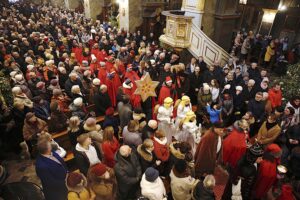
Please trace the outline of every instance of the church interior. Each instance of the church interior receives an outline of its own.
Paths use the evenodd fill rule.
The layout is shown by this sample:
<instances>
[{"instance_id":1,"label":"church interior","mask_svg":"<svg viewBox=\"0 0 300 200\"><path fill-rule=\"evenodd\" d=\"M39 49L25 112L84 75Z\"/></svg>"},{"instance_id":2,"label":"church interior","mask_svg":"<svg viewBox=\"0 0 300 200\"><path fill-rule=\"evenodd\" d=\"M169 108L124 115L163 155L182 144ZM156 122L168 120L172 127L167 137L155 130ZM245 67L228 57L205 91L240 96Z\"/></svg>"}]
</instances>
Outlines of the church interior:
<instances>
[{"instance_id":1,"label":"church interior","mask_svg":"<svg viewBox=\"0 0 300 200\"><path fill-rule=\"evenodd\" d=\"M300 0L68 0L0 0L0 196L0 200L230 200L300 200Z\"/></svg>"}]
</instances>

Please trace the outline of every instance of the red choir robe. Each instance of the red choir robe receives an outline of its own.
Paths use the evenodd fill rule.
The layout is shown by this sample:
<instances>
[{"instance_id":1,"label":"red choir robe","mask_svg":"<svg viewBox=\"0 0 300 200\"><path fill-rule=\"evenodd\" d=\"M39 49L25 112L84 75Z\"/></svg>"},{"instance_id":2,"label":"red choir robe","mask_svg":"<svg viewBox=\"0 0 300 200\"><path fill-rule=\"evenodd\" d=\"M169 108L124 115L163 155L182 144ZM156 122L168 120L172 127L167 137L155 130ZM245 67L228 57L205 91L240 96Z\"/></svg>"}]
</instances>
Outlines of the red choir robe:
<instances>
[{"instance_id":1,"label":"red choir robe","mask_svg":"<svg viewBox=\"0 0 300 200\"><path fill-rule=\"evenodd\" d=\"M281 189L281 193L277 198L276 200L296 200L295 196L293 194L293 189L291 185L285 184L283 185L282 185Z\"/></svg>"},{"instance_id":2,"label":"red choir robe","mask_svg":"<svg viewBox=\"0 0 300 200\"><path fill-rule=\"evenodd\" d=\"M172 94L171 95L171 90L174 90L175 88L175 86L173 85L170 87L169 87L164 84L163 85L160 90L158 100L158 102L161 106L163 103L165 98L170 97L172 98L174 102L178 99L177 98L176 95Z\"/></svg>"},{"instance_id":3,"label":"red choir robe","mask_svg":"<svg viewBox=\"0 0 300 200\"><path fill-rule=\"evenodd\" d=\"M237 163L244 154L245 154L247 146L246 144L246 140L248 137L243 131L239 131L236 127L234 127L231 133L224 139L223 144L223 160L225 164L229 164L232 168L235 168L237 164Z\"/></svg>"},{"instance_id":4,"label":"red choir robe","mask_svg":"<svg viewBox=\"0 0 300 200\"><path fill-rule=\"evenodd\" d=\"M97 73L98 74L100 68L100 64L96 61L95 63L90 63L90 70L92 74Z\"/></svg>"},{"instance_id":5,"label":"red choir robe","mask_svg":"<svg viewBox=\"0 0 300 200\"><path fill-rule=\"evenodd\" d=\"M123 93L128 96L130 97L130 102L133 107L141 107L141 99L140 95L135 95L134 93L135 89L134 91L133 88L128 88L124 87L124 83L123 86Z\"/></svg>"},{"instance_id":6,"label":"red choir robe","mask_svg":"<svg viewBox=\"0 0 300 200\"><path fill-rule=\"evenodd\" d=\"M80 63L82 63L82 51L83 51L82 47L73 47L72 49L72 53L76 54L75 55L76 60Z\"/></svg>"},{"instance_id":7,"label":"red choir robe","mask_svg":"<svg viewBox=\"0 0 300 200\"><path fill-rule=\"evenodd\" d=\"M109 71L111 71L114 67L114 63L110 62L111 61L107 61L105 65L106 66L106 70Z\"/></svg>"},{"instance_id":8,"label":"red choir robe","mask_svg":"<svg viewBox=\"0 0 300 200\"><path fill-rule=\"evenodd\" d=\"M136 80L140 80L140 78L136 72L134 71L126 71L124 78L125 79L123 80L130 79L133 84L133 88L134 92L136 88L136 84L135 82Z\"/></svg>"},{"instance_id":9,"label":"red choir robe","mask_svg":"<svg viewBox=\"0 0 300 200\"><path fill-rule=\"evenodd\" d=\"M107 73L106 68L104 67L100 67L98 71L98 76L97 76L99 80L100 78L101 84L105 84L106 83Z\"/></svg>"},{"instance_id":10,"label":"red choir robe","mask_svg":"<svg viewBox=\"0 0 300 200\"><path fill-rule=\"evenodd\" d=\"M100 62L104 62L106 57L108 56L105 50L102 50L100 51L95 55L98 61Z\"/></svg>"},{"instance_id":11,"label":"red choir robe","mask_svg":"<svg viewBox=\"0 0 300 200\"><path fill-rule=\"evenodd\" d=\"M117 103L116 97L117 95L118 88L122 85L119 77L115 72L116 71L112 71L110 74L110 76L107 76L106 80L106 84L108 89L108 94L111 100L112 106L115 107L116 107Z\"/></svg>"},{"instance_id":12,"label":"red choir robe","mask_svg":"<svg viewBox=\"0 0 300 200\"><path fill-rule=\"evenodd\" d=\"M101 51L97 48L92 48L91 50L91 54L95 55L95 56L98 60L97 56L100 52Z\"/></svg>"}]
</instances>

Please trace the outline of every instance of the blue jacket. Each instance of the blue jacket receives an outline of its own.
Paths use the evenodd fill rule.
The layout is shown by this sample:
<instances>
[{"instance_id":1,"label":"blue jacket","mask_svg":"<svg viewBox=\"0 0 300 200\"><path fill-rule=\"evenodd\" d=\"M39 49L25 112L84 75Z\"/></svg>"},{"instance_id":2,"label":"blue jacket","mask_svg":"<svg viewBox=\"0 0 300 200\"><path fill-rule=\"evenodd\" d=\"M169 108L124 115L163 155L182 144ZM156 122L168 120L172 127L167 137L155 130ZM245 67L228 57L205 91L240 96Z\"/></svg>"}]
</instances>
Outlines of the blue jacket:
<instances>
[{"instance_id":1,"label":"blue jacket","mask_svg":"<svg viewBox=\"0 0 300 200\"><path fill-rule=\"evenodd\" d=\"M221 108L220 110L216 110L212 109L209 105L207 106L206 107L208 114L209 112L210 117L210 121L211 123L215 123L219 121L219 115L220 117Z\"/></svg>"},{"instance_id":2,"label":"blue jacket","mask_svg":"<svg viewBox=\"0 0 300 200\"><path fill-rule=\"evenodd\" d=\"M66 200L68 191L65 184L65 180L67 173L67 167L64 161L59 155L54 152L53 151L53 156L58 159L61 163L61 164L58 163L48 158L41 155L38 156L36 160L36 173L37 175L40 179L42 183L43 190L46 200Z\"/></svg>"}]
</instances>

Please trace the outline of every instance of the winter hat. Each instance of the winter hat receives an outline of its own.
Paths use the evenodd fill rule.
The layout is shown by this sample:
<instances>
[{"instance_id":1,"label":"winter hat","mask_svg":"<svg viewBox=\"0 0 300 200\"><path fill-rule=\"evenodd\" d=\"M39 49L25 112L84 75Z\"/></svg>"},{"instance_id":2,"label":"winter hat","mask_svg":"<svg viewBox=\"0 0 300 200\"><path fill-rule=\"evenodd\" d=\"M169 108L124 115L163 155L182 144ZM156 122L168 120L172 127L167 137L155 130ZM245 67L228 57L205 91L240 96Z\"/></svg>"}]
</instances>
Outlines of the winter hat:
<instances>
[{"instance_id":1,"label":"winter hat","mask_svg":"<svg viewBox=\"0 0 300 200\"><path fill-rule=\"evenodd\" d=\"M89 117L85 122L83 127L85 131L89 131L87 132L94 131L99 131L101 128L102 127L98 124L97 123L96 119L91 117Z\"/></svg>"},{"instance_id":2,"label":"winter hat","mask_svg":"<svg viewBox=\"0 0 300 200\"><path fill-rule=\"evenodd\" d=\"M104 174L107 170L107 169L106 165L102 164L103 163L100 163L96 164L90 167L90 171L93 176L99 176L97 177L104 175Z\"/></svg>"},{"instance_id":3,"label":"winter hat","mask_svg":"<svg viewBox=\"0 0 300 200\"><path fill-rule=\"evenodd\" d=\"M26 69L30 71L34 69L34 65L29 65L26 67L28 68Z\"/></svg>"},{"instance_id":4,"label":"winter hat","mask_svg":"<svg viewBox=\"0 0 300 200\"><path fill-rule=\"evenodd\" d=\"M81 107L83 103L83 99L80 97L77 98L73 100L73 104L76 106Z\"/></svg>"},{"instance_id":5,"label":"winter hat","mask_svg":"<svg viewBox=\"0 0 300 200\"><path fill-rule=\"evenodd\" d=\"M112 107L110 107L106 109L105 114L107 116L113 116L114 114L114 108Z\"/></svg>"},{"instance_id":6,"label":"winter hat","mask_svg":"<svg viewBox=\"0 0 300 200\"><path fill-rule=\"evenodd\" d=\"M36 84L36 88L41 89L43 89L45 87L45 83L41 81Z\"/></svg>"},{"instance_id":7,"label":"winter hat","mask_svg":"<svg viewBox=\"0 0 300 200\"><path fill-rule=\"evenodd\" d=\"M77 186L77 185L81 183L84 178L82 174L77 172L72 172L68 174L66 180L67 185L68 187L72 187L72 188Z\"/></svg>"},{"instance_id":8,"label":"winter hat","mask_svg":"<svg viewBox=\"0 0 300 200\"><path fill-rule=\"evenodd\" d=\"M16 74L18 75L14 75L16 76L14 77L16 81L22 81L23 79L23 75L21 74Z\"/></svg>"},{"instance_id":9,"label":"winter hat","mask_svg":"<svg viewBox=\"0 0 300 200\"><path fill-rule=\"evenodd\" d=\"M225 89L229 90L231 87L231 85L230 84L226 84L224 87L224 89Z\"/></svg>"},{"instance_id":10,"label":"winter hat","mask_svg":"<svg viewBox=\"0 0 300 200\"><path fill-rule=\"evenodd\" d=\"M257 157L259 157L263 155L264 151L262 147L259 143L256 143L249 148L249 152L253 155Z\"/></svg>"},{"instance_id":11,"label":"winter hat","mask_svg":"<svg viewBox=\"0 0 300 200\"><path fill-rule=\"evenodd\" d=\"M94 78L92 82L94 84L92 85L99 86L100 86L100 79L96 78Z\"/></svg>"},{"instance_id":12,"label":"winter hat","mask_svg":"<svg viewBox=\"0 0 300 200\"><path fill-rule=\"evenodd\" d=\"M280 147L276 144L270 144L270 146L269 144L265 150L265 152L269 152L270 154L276 158L280 157L281 156L281 152L282 152Z\"/></svg>"},{"instance_id":13,"label":"winter hat","mask_svg":"<svg viewBox=\"0 0 300 200\"><path fill-rule=\"evenodd\" d=\"M243 90L242 86L236 86L236 90L238 91L242 91Z\"/></svg>"},{"instance_id":14,"label":"winter hat","mask_svg":"<svg viewBox=\"0 0 300 200\"><path fill-rule=\"evenodd\" d=\"M179 173L181 174L185 172L187 168L187 162L185 160L179 159L174 165L174 169Z\"/></svg>"},{"instance_id":15,"label":"winter hat","mask_svg":"<svg viewBox=\"0 0 300 200\"><path fill-rule=\"evenodd\" d=\"M159 174L158 170L154 169L156 168L150 167L146 169L145 173L145 177L147 181L152 182L153 182L158 178Z\"/></svg>"},{"instance_id":16,"label":"winter hat","mask_svg":"<svg viewBox=\"0 0 300 200\"><path fill-rule=\"evenodd\" d=\"M167 76L165 82L168 83L172 83L172 80L170 76Z\"/></svg>"}]
</instances>

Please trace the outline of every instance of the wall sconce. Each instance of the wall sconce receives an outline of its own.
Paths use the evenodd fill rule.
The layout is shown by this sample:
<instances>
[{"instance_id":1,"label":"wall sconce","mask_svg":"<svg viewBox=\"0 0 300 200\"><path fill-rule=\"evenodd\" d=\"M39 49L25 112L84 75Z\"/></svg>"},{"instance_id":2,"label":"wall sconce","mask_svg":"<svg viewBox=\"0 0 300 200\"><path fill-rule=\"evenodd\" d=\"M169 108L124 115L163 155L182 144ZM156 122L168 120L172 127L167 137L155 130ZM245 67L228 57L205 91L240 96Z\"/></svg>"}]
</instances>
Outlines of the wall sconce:
<instances>
[{"instance_id":1,"label":"wall sconce","mask_svg":"<svg viewBox=\"0 0 300 200\"><path fill-rule=\"evenodd\" d=\"M247 5L245 4L247 4L247 0L239 0L239 4Z\"/></svg>"},{"instance_id":2,"label":"wall sconce","mask_svg":"<svg viewBox=\"0 0 300 200\"><path fill-rule=\"evenodd\" d=\"M280 5L278 8L279 11L284 11L288 8L284 5Z\"/></svg>"},{"instance_id":3,"label":"wall sconce","mask_svg":"<svg viewBox=\"0 0 300 200\"><path fill-rule=\"evenodd\" d=\"M278 11L276 10L267 9L263 9L264 13L262 20L262 22L271 23L273 23L276 15Z\"/></svg>"}]
</instances>

